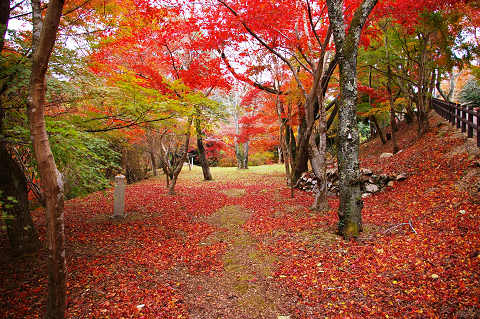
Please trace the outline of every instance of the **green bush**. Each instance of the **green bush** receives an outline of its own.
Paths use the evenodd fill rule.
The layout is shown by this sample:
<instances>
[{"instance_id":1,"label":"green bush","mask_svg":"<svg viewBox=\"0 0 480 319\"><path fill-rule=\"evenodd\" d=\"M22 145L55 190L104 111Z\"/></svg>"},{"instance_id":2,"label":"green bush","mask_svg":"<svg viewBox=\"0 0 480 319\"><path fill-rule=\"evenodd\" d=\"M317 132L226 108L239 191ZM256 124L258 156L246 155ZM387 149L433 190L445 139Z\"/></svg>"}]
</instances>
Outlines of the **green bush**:
<instances>
[{"instance_id":1,"label":"green bush","mask_svg":"<svg viewBox=\"0 0 480 319\"><path fill-rule=\"evenodd\" d=\"M255 166L274 163L275 159L275 154L272 152L265 151L267 152L259 152L251 154L249 154L249 160L248 162L249 166Z\"/></svg>"},{"instance_id":2,"label":"green bush","mask_svg":"<svg viewBox=\"0 0 480 319\"><path fill-rule=\"evenodd\" d=\"M121 157L119 153L112 149L112 145L105 139L97 137L93 134L80 131L70 124L63 121L57 121L47 118L47 131L49 135L49 140L56 164L64 179L65 191L66 198L71 198L88 194L95 191L104 189L110 186L110 178L121 171L120 163ZM17 126L13 130L17 136L23 136L23 139L27 140L29 136L29 130L23 126ZM36 165L32 155L32 162L28 164L36 170Z\"/></svg>"}]
</instances>

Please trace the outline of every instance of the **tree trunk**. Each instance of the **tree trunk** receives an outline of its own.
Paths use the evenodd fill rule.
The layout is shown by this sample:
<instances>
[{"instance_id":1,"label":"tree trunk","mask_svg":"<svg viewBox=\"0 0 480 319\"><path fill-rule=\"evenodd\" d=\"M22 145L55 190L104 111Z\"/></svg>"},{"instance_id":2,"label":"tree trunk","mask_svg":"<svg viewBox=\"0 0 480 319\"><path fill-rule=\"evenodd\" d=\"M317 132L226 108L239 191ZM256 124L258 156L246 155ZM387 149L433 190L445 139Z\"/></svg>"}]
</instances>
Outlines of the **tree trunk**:
<instances>
[{"instance_id":1,"label":"tree trunk","mask_svg":"<svg viewBox=\"0 0 480 319\"><path fill-rule=\"evenodd\" d=\"M16 160L12 157L5 144L0 141L0 161L3 169L0 170L0 189L2 192L0 195L0 202L3 202L3 213L7 214L5 221L9 241L14 255L18 255L35 252L40 248L40 241L29 211L29 207L27 181L23 170ZM6 204L11 204L10 208L5 207ZM9 197L15 200L10 202Z\"/></svg>"},{"instance_id":2,"label":"tree trunk","mask_svg":"<svg viewBox=\"0 0 480 319\"><path fill-rule=\"evenodd\" d=\"M375 115L371 115L370 120L371 118L371 122L372 120L374 124L377 132L381 140L382 144L386 144L386 142L387 142L382 130Z\"/></svg>"},{"instance_id":3,"label":"tree trunk","mask_svg":"<svg viewBox=\"0 0 480 319\"><path fill-rule=\"evenodd\" d=\"M339 176L340 198L340 204L338 212L339 219L338 232L347 238L357 237L362 230L362 226L361 211L363 207L362 194L360 189L359 172L359 161L358 157L359 145L359 139L356 114L357 85L356 80L356 57L348 57L340 59L340 85L341 89L339 115L338 146L337 156Z\"/></svg>"},{"instance_id":4,"label":"tree trunk","mask_svg":"<svg viewBox=\"0 0 480 319\"><path fill-rule=\"evenodd\" d=\"M51 0L48 4L48 8L42 28L38 45L33 55L28 108L28 116L30 127L30 132L40 176L42 190L45 195L46 205L48 264L48 273L49 281L48 286L47 309L46 318L64 318L66 302L65 291L65 280L66 276L64 236L64 190L63 179L56 166L50 147L45 123L44 110L46 86L46 72L55 41L64 3L64 0ZM39 0L33 0L31 5L35 8L34 3L39 4ZM38 13L34 9L33 18L38 17ZM38 30L34 30L34 36Z\"/></svg>"},{"instance_id":5,"label":"tree trunk","mask_svg":"<svg viewBox=\"0 0 480 319\"><path fill-rule=\"evenodd\" d=\"M295 153L293 161L292 174L292 184L295 184L304 172L308 171L308 163L309 155L308 157L309 141L312 127L308 128L305 118L303 118L298 128L297 138L297 142L291 146L295 145ZM291 142L295 141L292 129L290 138ZM306 103L310 103L307 100Z\"/></svg>"},{"instance_id":6,"label":"tree trunk","mask_svg":"<svg viewBox=\"0 0 480 319\"><path fill-rule=\"evenodd\" d=\"M150 154L151 159L152 167L153 176L157 176L156 165L155 155L153 151L151 151Z\"/></svg>"},{"instance_id":7,"label":"tree trunk","mask_svg":"<svg viewBox=\"0 0 480 319\"><path fill-rule=\"evenodd\" d=\"M286 132L289 128L285 120L284 122L281 118L280 135L280 143L282 151L283 157L283 161L285 168L286 179L287 185L290 185L290 181L291 175L290 168L291 158L289 150L288 143L286 139Z\"/></svg>"},{"instance_id":8,"label":"tree trunk","mask_svg":"<svg viewBox=\"0 0 480 319\"><path fill-rule=\"evenodd\" d=\"M406 116L405 114L406 121L408 124L412 123L415 117L415 114L413 110L413 102L411 97L409 97L408 101L408 105L406 109Z\"/></svg>"},{"instance_id":9,"label":"tree trunk","mask_svg":"<svg viewBox=\"0 0 480 319\"><path fill-rule=\"evenodd\" d=\"M392 153L395 154L399 151L399 148L397 142L396 136L396 132L398 129L396 124L395 113L394 109L393 108L393 101L391 101L390 118L391 133L392 141Z\"/></svg>"},{"instance_id":10,"label":"tree trunk","mask_svg":"<svg viewBox=\"0 0 480 319\"><path fill-rule=\"evenodd\" d=\"M311 210L320 211L327 211L330 209L327 198L327 189L326 166L326 135L321 132L322 128L319 128L319 133L320 141L318 147L315 141L317 135L312 134L310 138L310 160L312 168L315 174L319 181L314 187L314 197L315 197L313 205L311 206ZM323 126L325 126L325 121L323 121Z\"/></svg>"},{"instance_id":11,"label":"tree trunk","mask_svg":"<svg viewBox=\"0 0 480 319\"><path fill-rule=\"evenodd\" d=\"M319 94L315 96L318 102L319 107L318 110L318 122L316 134L311 133L309 142L310 146L310 160L313 171L318 179L318 183L314 187L314 191L315 197L314 202L311 208L312 210L321 211L328 211L330 208L327 197L327 192L326 159L327 149L326 132L327 134L326 111L323 102L323 95L320 89ZM307 116L307 122L311 121L315 122L315 115L312 113ZM316 142L318 136L318 144ZM322 72L322 70L318 70L317 71Z\"/></svg>"},{"instance_id":12,"label":"tree trunk","mask_svg":"<svg viewBox=\"0 0 480 319\"><path fill-rule=\"evenodd\" d=\"M248 157L249 147L249 143L247 140L244 144L243 142L243 164L242 168L244 169L248 169Z\"/></svg>"},{"instance_id":13,"label":"tree trunk","mask_svg":"<svg viewBox=\"0 0 480 319\"><path fill-rule=\"evenodd\" d=\"M391 129L392 147L392 153L395 154L400 150L397 144L396 133L398 131L395 118L394 99L392 92L392 77L393 77L391 68L390 63L389 42L387 29L389 24L386 24L384 31L385 35L384 40L385 48L385 52L387 63L387 91L389 96L390 110L390 125Z\"/></svg>"},{"instance_id":14,"label":"tree trunk","mask_svg":"<svg viewBox=\"0 0 480 319\"><path fill-rule=\"evenodd\" d=\"M2 51L4 46L5 40L5 36L8 26L9 17L10 13L10 1L8 0L0 0L0 52Z\"/></svg>"},{"instance_id":15,"label":"tree trunk","mask_svg":"<svg viewBox=\"0 0 480 319\"><path fill-rule=\"evenodd\" d=\"M204 148L202 136L203 136L200 125L200 120L198 116L200 116L200 109L197 107L197 118L195 120L195 124L197 139L197 147L200 165L201 165L204 178L204 180L209 181L207 180L212 180L212 177L206 156L205 148Z\"/></svg>"},{"instance_id":16,"label":"tree trunk","mask_svg":"<svg viewBox=\"0 0 480 319\"><path fill-rule=\"evenodd\" d=\"M369 14L378 0L365 0L360 4L353 17L347 34L344 16L342 0L327 0L330 23L332 25L335 44L340 70L340 97L338 139L338 149L337 153L339 177L340 201L338 213L339 219L338 231L345 238L357 237L362 230L362 218L361 211L363 206L362 193L360 189L360 178L358 154L359 150L359 138L357 120L357 109L356 104L358 92L356 62L361 31Z\"/></svg>"},{"instance_id":17,"label":"tree trunk","mask_svg":"<svg viewBox=\"0 0 480 319\"><path fill-rule=\"evenodd\" d=\"M187 157L191 132L192 118L190 117L187 125L183 147L182 155L180 158L174 159L174 165L172 165L173 170L172 170L170 178L170 182L169 185L167 185L170 196L175 194L175 190L174 189L179 175L183 167L183 165Z\"/></svg>"},{"instance_id":18,"label":"tree trunk","mask_svg":"<svg viewBox=\"0 0 480 319\"><path fill-rule=\"evenodd\" d=\"M422 50L419 65L419 81L417 99L417 114L418 129L417 131L419 137L423 135L429 130L428 123L427 113L428 107L428 98L427 93L429 80L427 76L427 44L429 40L426 36L420 39L422 44Z\"/></svg>"},{"instance_id":19,"label":"tree trunk","mask_svg":"<svg viewBox=\"0 0 480 319\"><path fill-rule=\"evenodd\" d=\"M212 177L206 156L205 148L204 147L202 138L197 131L197 146L200 164L201 165L204 178L204 180L209 181L207 180L212 180Z\"/></svg>"}]
</instances>

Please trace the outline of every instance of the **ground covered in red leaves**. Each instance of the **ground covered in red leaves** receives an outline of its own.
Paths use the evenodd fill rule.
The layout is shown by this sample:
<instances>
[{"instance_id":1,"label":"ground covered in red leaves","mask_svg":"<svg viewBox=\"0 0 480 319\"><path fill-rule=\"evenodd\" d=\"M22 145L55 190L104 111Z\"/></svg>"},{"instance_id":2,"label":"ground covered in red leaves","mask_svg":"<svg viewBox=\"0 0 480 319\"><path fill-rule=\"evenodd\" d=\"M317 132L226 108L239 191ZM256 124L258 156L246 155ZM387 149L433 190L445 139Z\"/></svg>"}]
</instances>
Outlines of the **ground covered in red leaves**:
<instances>
[{"instance_id":1,"label":"ground covered in red leaves","mask_svg":"<svg viewBox=\"0 0 480 319\"><path fill-rule=\"evenodd\" d=\"M406 173L409 178L365 199L363 214L364 232L356 241L344 241L335 234L337 199L331 198L332 210L326 214L308 211L312 201L311 195L298 191L291 199L279 166L241 171L234 169L213 169L215 181L202 182L200 170L184 171L175 196L168 196L162 179L153 179L127 187L126 198L127 219L120 221L111 220L113 191L100 192L67 202L65 207L68 275L67 287L68 301L67 317L72 318L244 318L403 317L447 317L480 318L480 238L479 157L477 148L467 147L464 138L434 117L431 133L416 141L414 127L405 130L398 136L402 152L388 159L379 159L379 155L391 146L372 141L362 147L362 165L378 173ZM44 315L46 292L46 253L43 249L39 254L14 259L4 253L0 260L0 318L36 318ZM44 236L46 224L39 209L33 213L40 232ZM1 246L5 252L7 244L2 234Z\"/></svg>"}]
</instances>

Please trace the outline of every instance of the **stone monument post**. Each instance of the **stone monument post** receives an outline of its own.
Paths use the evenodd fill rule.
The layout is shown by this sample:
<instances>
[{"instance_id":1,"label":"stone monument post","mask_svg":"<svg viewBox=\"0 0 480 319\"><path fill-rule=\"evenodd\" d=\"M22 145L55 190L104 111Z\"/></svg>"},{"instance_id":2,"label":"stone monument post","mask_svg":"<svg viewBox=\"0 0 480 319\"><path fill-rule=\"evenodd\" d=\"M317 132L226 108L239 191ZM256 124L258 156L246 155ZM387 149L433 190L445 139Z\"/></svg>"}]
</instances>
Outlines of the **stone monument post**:
<instances>
[{"instance_id":1,"label":"stone monument post","mask_svg":"<svg viewBox=\"0 0 480 319\"><path fill-rule=\"evenodd\" d=\"M125 211L125 189L126 179L124 175L116 175L115 178L114 200L114 213L112 217L115 218L123 218L126 216Z\"/></svg>"}]
</instances>

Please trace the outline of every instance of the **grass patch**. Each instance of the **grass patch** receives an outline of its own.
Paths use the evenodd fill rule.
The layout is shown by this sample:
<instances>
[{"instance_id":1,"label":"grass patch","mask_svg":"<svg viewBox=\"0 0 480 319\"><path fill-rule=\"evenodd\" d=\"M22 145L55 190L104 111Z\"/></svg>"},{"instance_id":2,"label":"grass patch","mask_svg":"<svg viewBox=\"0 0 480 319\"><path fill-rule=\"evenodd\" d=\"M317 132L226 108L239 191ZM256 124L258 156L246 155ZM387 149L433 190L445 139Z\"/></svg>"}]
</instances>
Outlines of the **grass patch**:
<instances>
[{"instance_id":1,"label":"grass patch","mask_svg":"<svg viewBox=\"0 0 480 319\"><path fill-rule=\"evenodd\" d=\"M233 188L234 189L230 189L224 190L221 192L230 197L240 197L245 195L246 194L246 190L245 189Z\"/></svg>"},{"instance_id":2,"label":"grass patch","mask_svg":"<svg viewBox=\"0 0 480 319\"><path fill-rule=\"evenodd\" d=\"M210 169L214 181L238 181L246 183L254 183L258 181L258 175L273 177L283 178L285 174L285 170L284 165L274 164L272 165L268 165L252 166L248 169L239 169L235 167L211 167ZM190 171L187 166L185 166L179 176L179 181L199 182L203 181L203 174L200 166L194 166ZM157 179L164 180L164 175L160 175L153 178Z\"/></svg>"}]
</instances>

